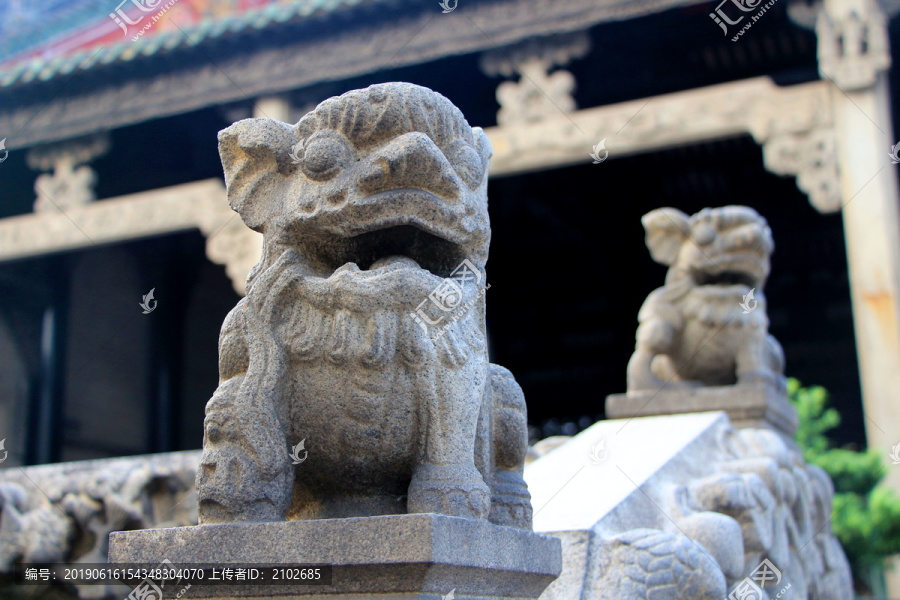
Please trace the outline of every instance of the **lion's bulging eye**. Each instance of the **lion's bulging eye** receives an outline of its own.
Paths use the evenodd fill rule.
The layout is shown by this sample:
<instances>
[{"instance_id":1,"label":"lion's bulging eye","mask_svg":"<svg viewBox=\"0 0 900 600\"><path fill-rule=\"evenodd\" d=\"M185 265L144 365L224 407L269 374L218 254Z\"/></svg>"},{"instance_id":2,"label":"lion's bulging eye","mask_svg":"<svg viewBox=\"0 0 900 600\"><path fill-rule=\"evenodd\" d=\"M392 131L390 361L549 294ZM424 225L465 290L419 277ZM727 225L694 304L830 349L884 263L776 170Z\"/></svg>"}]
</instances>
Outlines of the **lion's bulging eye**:
<instances>
[{"instance_id":1,"label":"lion's bulging eye","mask_svg":"<svg viewBox=\"0 0 900 600\"><path fill-rule=\"evenodd\" d=\"M340 171L350 158L350 152L346 145L341 141L329 136L313 138L304 145L304 154L301 163L301 168L306 176L314 180L320 181L332 178Z\"/></svg>"},{"instance_id":2,"label":"lion's bulging eye","mask_svg":"<svg viewBox=\"0 0 900 600\"><path fill-rule=\"evenodd\" d=\"M702 223L693 227L692 236L696 243L702 246L708 245L715 241L717 236L715 228L710 225L705 223Z\"/></svg>"}]
</instances>

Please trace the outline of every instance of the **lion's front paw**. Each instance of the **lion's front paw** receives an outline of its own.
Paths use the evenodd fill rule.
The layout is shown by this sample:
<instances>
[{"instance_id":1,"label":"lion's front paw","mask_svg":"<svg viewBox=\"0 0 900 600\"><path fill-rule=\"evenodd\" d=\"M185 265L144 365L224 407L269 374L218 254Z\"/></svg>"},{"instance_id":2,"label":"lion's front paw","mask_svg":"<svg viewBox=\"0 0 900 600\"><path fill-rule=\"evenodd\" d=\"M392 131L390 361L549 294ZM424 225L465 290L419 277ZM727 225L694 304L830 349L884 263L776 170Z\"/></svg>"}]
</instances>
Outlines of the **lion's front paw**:
<instances>
[{"instance_id":1,"label":"lion's front paw","mask_svg":"<svg viewBox=\"0 0 900 600\"><path fill-rule=\"evenodd\" d=\"M495 524L528 530L532 530L533 512L530 494L526 483L519 472L508 470L499 470L495 472L492 488L491 510L489 520Z\"/></svg>"},{"instance_id":2,"label":"lion's front paw","mask_svg":"<svg viewBox=\"0 0 900 600\"><path fill-rule=\"evenodd\" d=\"M441 466L435 465L425 465L417 469L413 476L408 493L408 513L434 513L472 519L485 519L490 511L490 491L477 469L458 465Z\"/></svg>"}]
</instances>

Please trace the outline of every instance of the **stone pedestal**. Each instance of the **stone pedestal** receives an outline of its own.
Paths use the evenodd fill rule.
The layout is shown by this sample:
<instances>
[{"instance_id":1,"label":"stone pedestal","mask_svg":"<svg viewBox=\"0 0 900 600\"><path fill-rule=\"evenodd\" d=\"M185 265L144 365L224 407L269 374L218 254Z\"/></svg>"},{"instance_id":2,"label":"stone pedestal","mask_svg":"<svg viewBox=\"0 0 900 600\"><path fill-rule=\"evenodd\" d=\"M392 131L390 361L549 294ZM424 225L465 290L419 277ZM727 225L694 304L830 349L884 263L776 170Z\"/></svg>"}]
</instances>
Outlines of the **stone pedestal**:
<instances>
[{"instance_id":1,"label":"stone pedestal","mask_svg":"<svg viewBox=\"0 0 900 600\"><path fill-rule=\"evenodd\" d=\"M292 598L307 600L372 598L439 600L454 591L450 597L465 600L513 598L537 598L562 570L561 543L557 538L479 521L432 514L416 514L357 518L218 525L117 532L110 535L110 563L159 563L167 559L176 565L201 564L208 567L230 563L252 563L256 566L332 564L332 585L257 586L253 585L191 586L190 596L221 599Z\"/></svg>"},{"instance_id":2,"label":"stone pedestal","mask_svg":"<svg viewBox=\"0 0 900 600\"><path fill-rule=\"evenodd\" d=\"M751 427L768 428L791 437L798 426L798 418L785 393L766 385L742 385L707 387L669 387L658 390L639 390L607 396L606 413L608 419L616 419L647 416L703 412L723 410L727 412L733 425L738 428Z\"/></svg>"}]
</instances>

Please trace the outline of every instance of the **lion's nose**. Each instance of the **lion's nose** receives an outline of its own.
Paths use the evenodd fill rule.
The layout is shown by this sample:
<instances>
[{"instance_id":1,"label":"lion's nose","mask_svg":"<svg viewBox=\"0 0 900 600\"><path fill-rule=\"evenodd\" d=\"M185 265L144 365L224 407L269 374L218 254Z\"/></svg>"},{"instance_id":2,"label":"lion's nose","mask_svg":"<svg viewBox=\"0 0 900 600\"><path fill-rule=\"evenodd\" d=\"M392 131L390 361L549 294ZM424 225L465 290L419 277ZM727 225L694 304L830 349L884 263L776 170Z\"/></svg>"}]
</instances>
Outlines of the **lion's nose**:
<instances>
[{"instance_id":1,"label":"lion's nose","mask_svg":"<svg viewBox=\"0 0 900 600\"><path fill-rule=\"evenodd\" d=\"M368 195L395 189L413 188L428 191L447 201L458 201L461 197L463 183L445 156L428 136L419 132L412 132L396 138L386 145L374 151L361 166L358 178L358 186L363 195Z\"/></svg>"}]
</instances>

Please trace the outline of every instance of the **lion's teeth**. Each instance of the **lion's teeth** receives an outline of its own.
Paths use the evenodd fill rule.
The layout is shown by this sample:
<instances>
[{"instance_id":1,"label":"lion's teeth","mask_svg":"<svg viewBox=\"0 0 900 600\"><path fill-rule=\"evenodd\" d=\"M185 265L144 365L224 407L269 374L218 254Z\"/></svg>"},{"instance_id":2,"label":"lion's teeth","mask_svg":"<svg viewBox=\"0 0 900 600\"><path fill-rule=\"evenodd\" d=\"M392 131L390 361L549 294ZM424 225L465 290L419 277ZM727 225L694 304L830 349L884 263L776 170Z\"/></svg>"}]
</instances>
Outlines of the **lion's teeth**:
<instances>
[{"instance_id":1,"label":"lion's teeth","mask_svg":"<svg viewBox=\"0 0 900 600\"><path fill-rule=\"evenodd\" d=\"M341 273L346 271L355 272L359 272L360 270L357 264L353 262L348 262L350 263L346 263L334 271L332 276L337 275Z\"/></svg>"},{"instance_id":2,"label":"lion's teeth","mask_svg":"<svg viewBox=\"0 0 900 600\"><path fill-rule=\"evenodd\" d=\"M406 266L419 268L420 266L414 259L400 255L387 256L376 261L371 265L370 270L372 270L384 267L391 267L395 266L400 267Z\"/></svg>"}]
</instances>

